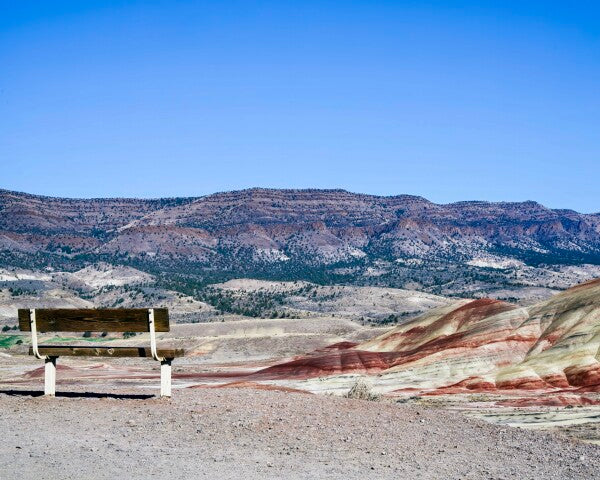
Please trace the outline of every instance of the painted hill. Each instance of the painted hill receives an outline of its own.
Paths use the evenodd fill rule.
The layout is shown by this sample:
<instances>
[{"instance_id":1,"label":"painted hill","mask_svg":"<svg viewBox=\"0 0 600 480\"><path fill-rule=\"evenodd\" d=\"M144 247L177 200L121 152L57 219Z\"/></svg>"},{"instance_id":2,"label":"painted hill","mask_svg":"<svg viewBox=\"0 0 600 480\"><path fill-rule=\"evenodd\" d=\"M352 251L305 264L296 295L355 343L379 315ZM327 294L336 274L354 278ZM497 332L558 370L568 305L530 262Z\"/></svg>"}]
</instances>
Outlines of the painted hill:
<instances>
[{"instance_id":1,"label":"painted hill","mask_svg":"<svg viewBox=\"0 0 600 480\"><path fill-rule=\"evenodd\" d=\"M342 190L285 190L251 189L199 197L149 200L135 199L69 199L45 197L0 190L0 267L79 269L98 261L131 266L150 272L166 272L203 282L210 282L242 277L287 280L303 279L323 283L354 283L417 289L443 295L486 296L509 299L535 299L600 274L600 216L581 214L568 210L552 210L532 201L516 203L462 202L440 206L421 197L405 195L386 197L350 193Z\"/></svg>"},{"instance_id":2,"label":"painted hill","mask_svg":"<svg viewBox=\"0 0 600 480\"><path fill-rule=\"evenodd\" d=\"M256 378L279 380L295 380L297 385L312 390L335 389L349 384L357 374L370 374L377 391L392 394L411 393L440 394L490 392L539 391L554 393L575 393L600 392L600 278L574 287L534 306L526 308L491 299L463 300L452 305L435 309L372 340L356 345L341 345L262 370L256 374Z\"/></svg>"}]
</instances>

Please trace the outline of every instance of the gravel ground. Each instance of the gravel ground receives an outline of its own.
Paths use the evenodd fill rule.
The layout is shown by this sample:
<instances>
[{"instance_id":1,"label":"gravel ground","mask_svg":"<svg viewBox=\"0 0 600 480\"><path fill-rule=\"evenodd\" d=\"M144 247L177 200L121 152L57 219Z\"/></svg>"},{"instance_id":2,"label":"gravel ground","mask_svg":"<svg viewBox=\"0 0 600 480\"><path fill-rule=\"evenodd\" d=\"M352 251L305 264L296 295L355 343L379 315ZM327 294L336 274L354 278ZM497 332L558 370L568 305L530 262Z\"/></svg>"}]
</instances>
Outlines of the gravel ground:
<instances>
[{"instance_id":1,"label":"gravel ground","mask_svg":"<svg viewBox=\"0 0 600 480\"><path fill-rule=\"evenodd\" d=\"M56 398L43 398L24 391L9 390L5 385L0 392L0 479L66 479L165 478L262 479L364 478L391 479L510 479L587 479L600 478L600 448L553 434L496 426L452 412L417 406L245 388L201 388L176 390L171 400L142 395L127 395L123 389L104 395L77 393L77 387Z\"/></svg>"}]
</instances>

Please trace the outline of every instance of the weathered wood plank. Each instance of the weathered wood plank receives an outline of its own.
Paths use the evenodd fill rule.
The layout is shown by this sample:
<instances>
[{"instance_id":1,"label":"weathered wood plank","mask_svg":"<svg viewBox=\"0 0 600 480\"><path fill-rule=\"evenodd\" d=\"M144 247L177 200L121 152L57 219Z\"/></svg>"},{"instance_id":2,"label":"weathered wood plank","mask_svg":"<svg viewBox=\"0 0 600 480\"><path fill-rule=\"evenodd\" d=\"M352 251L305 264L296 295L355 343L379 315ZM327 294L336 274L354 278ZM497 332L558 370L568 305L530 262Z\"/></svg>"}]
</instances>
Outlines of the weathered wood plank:
<instances>
[{"instance_id":1,"label":"weathered wood plank","mask_svg":"<svg viewBox=\"0 0 600 480\"><path fill-rule=\"evenodd\" d=\"M112 347L80 346L39 346L39 354L53 357L68 356L126 357L152 357L151 351L150 347ZM179 348L172 349L158 349L157 353L159 357L174 358L184 356L184 350ZM31 346L28 354L33 355Z\"/></svg>"},{"instance_id":2,"label":"weathered wood plank","mask_svg":"<svg viewBox=\"0 0 600 480\"><path fill-rule=\"evenodd\" d=\"M36 309L36 323L38 332L83 332L87 331L128 332L148 332L148 309ZM156 308L155 313L155 332L169 332L168 308ZM20 331L30 331L30 313L28 309L19 309L18 314Z\"/></svg>"}]
</instances>

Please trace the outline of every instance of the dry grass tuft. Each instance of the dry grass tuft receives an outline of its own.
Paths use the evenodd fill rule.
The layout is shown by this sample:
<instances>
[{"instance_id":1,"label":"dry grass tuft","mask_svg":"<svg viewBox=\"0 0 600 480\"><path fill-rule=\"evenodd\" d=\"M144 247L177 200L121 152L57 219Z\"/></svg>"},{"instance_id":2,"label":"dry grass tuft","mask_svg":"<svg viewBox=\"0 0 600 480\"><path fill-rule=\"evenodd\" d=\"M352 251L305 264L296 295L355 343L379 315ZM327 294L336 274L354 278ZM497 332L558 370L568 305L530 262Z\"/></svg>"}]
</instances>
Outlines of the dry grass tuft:
<instances>
[{"instance_id":1,"label":"dry grass tuft","mask_svg":"<svg viewBox=\"0 0 600 480\"><path fill-rule=\"evenodd\" d=\"M356 381L350 389L343 397L354 399L366 400L371 401L379 401L381 398L381 396L372 392L372 387L368 381L361 377L356 380Z\"/></svg>"}]
</instances>

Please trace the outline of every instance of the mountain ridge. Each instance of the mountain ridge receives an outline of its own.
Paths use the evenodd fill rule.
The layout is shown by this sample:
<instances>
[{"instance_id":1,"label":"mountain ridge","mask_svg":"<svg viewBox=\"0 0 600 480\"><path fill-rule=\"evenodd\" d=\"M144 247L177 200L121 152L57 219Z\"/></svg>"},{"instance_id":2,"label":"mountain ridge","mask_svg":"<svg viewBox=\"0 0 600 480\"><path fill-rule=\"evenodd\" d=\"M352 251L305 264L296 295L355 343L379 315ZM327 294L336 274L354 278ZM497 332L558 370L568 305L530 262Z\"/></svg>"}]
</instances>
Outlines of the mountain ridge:
<instances>
[{"instance_id":1,"label":"mountain ridge","mask_svg":"<svg viewBox=\"0 0 600 480\"><path fill-rule=\"evenodd\" d=\"M543 282L517 280L518 285L558 288L593 277L596 272L552 284L553 273L529 271L541 266L562 269L567 266L600 265L600 214L584 214L566 209L550 209L535 201L513 202L463 201L438 205L420 196L408 195L381 196L348 192L342 189L281 189L251 188L196 197L176 197L149 199L121 198L71 199L0 190L0 266L54 266L80 268L87 263L101 261L206 278L220 271L220 280L242 276L279 279L303 279L326 283L338 282L387 285L401 287L415 283L417 288L443 294L464 294L476 278L487 290L513 283L519 275L548 277ZM458 281L459 285L441 291L438 286Z\"/></svg>"},{"instance_id":2,"label":"mountain ridge","mask_svg":"<svg viewBox=\"0 0 600 480\"><path fill-rule=\"evenodd\" d=\"M409 198L421 200L439 206L458 206L470 204L493 205L519 205L534 204L558 213L572 213L583 215L600 216L600 211L587 213L567 208L550 208L539 202L531 199L510 201L505 200L493 201L477 199L465 200L443 203L434 202L420 195L408 194L380 195L353 191L342 188L282 188L260 187L250 187L241 189L219 191L203 195L191 196L140 197L111 196L107 197L64 197L33 193L5 188L0 188L0 195L15 195L43 199L54 199L68 201L126 201L153 201L178 200L193 201L212 196L250 192L266 192L317 193L321 192L342 193L359 196L370 197L376 199L386 199Z\"/></svg>"}]
</instances>

